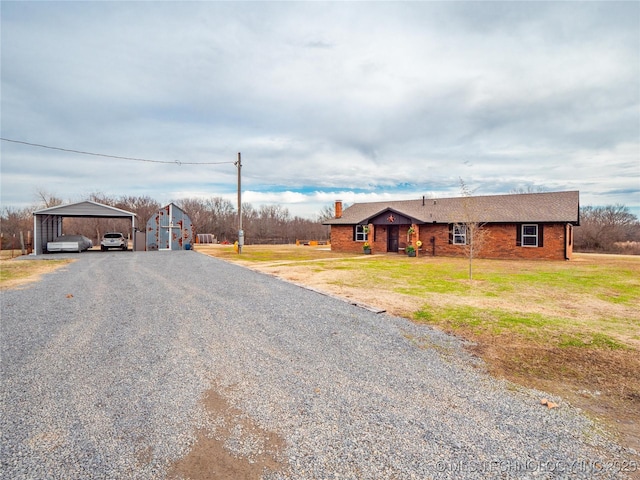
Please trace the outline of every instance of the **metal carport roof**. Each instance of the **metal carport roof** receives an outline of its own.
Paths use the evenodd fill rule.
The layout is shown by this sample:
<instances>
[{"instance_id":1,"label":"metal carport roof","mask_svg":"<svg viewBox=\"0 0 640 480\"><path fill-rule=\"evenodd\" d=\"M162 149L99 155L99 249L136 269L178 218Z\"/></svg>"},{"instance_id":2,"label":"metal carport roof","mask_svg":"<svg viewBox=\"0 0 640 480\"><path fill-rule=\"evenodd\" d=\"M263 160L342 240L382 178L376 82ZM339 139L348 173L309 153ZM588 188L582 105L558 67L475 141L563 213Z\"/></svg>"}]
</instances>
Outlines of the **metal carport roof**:
<instances>
[{"instance_id":1,"label":"metal carport roof","mask_svg":"<svg viewBox=\"0 0 640 480\"><path fill-rule=\"evenodd\" d=\"M117 208L91 201L83 201L83 202L61 205L40 210L33 212L34 218L34 253L37 255L44 253L43 247L47 242L52 241L58 236L62 234L62 218L67 217L94 218L131 218L132 226L132 232L135 228L136 220L136 214Z\"/></svg>"}]
</instances>

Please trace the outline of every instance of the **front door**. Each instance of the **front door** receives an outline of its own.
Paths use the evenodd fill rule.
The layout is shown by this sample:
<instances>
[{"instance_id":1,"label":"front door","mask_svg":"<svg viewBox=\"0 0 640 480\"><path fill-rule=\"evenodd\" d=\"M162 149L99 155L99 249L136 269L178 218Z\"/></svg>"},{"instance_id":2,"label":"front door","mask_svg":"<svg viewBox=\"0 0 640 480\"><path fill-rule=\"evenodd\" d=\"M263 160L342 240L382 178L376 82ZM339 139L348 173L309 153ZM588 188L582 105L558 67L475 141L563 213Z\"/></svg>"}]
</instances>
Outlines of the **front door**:
<instances>
[{"instance_id":1,"label":"front door","mask_svg":"<svg viewBox=\"0 0 640 480\"><path fill-rule=\"evenodd\" d=\"M398 240L399 242L399 226L395 225L391 225L387 227L387 252L393 252L397 253L399 246Z\"/></svg>"}]
</instances>

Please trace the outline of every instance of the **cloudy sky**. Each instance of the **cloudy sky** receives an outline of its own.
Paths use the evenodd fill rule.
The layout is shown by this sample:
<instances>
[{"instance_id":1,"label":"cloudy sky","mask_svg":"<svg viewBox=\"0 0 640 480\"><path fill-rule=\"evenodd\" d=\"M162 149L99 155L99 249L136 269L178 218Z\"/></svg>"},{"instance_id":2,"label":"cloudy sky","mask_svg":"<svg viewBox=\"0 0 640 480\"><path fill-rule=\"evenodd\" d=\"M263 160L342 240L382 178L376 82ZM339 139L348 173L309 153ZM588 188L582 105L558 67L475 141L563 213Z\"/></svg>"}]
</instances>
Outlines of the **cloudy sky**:
<instances>
[{"instance_id":1,"label":"cloudy sky","mask_svg":"<svg viewBox=\"0 0 640 480\"><path fill-rule=\"evenodd\" d=\"M164 204L181 198L222 196L236 203L236 153L242 152L242 199L253 204L281 204L294 215L313 217L336 199L351 202L460 195L460 178L478 195L508 193L514 189L581 190L581 205L625 204L640 215L640 2L15 2L1 1L1 137L8 139L67 149L148 160L144 162L78 154L1 141L2 206L24 207L38 202L38 192L47 192L68 201L82 201L92 194L149 196Z\"/></svg>"}]
</instances>

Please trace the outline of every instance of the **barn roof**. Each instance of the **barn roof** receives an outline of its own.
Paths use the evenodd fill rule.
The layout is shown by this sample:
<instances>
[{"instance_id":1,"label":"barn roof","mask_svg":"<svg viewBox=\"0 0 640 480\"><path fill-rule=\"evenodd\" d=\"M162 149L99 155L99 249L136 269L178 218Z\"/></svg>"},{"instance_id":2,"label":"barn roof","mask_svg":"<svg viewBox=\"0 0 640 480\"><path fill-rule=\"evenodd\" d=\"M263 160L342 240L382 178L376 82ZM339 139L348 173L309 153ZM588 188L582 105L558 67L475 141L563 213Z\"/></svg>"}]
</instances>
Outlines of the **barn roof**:
<instances>
[{"instance_id":1,"label":"barn roof","mask_svg":"<svg viewBox=\"0 0 640 480\"><path fill-rule=\"evenodd\" d=\"M389 211L401 214L410 218L416 223L461 223L470 221L484 223L513 223L528 222L551 223L568 223L579 224L579 191L566 191L564 192L554 192L464 197L361 203L357 203L345 209L341 217L324 221L325 225L343 225L366 224L379 215Z\"/></svg>"},{"instance_id":2,"label":"barn roof","mask_svg":"<svg viewBox=\"0 0 640 480\"><path fill-rule=\"evenodd\" d=\"M96 217L125 218L136 217L135 213L127 211L117 208L91 201L80 202L56 206L43 209L33 212L33 215L56 215L66 217L87 217L91 218Z\"/></svg>"}]
</instances>

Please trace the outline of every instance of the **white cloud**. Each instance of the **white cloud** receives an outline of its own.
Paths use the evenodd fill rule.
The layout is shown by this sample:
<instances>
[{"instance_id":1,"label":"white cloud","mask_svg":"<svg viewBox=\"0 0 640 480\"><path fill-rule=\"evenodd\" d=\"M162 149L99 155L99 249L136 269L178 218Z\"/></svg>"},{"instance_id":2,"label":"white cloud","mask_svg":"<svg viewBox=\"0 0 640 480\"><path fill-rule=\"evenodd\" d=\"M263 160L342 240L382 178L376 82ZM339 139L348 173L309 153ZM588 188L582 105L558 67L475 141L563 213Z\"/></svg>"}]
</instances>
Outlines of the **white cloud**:
<instances>
[{"instance_id":1,"label":"white cloud","mask_svg":"<svg viewBox=\"0 0 640 480\"><path fill-rule=\"evenodd\" d=\"M339 195L345 202L421 196L426 192L457 195L460 176L484 193L502 193L521 185L579 189L585 202L640 204L640 91L640 5L632 2L471 3L467 2L347 3L311 3L144 2L130 3L2 2L2 137L68 148L167 161L198 162L232 161L242 151L245 198L283 204L294 214L313 215ZM162 201L189 196L234 196L236 182L234 165L177 166L103 160L2 143L2 205L32 204L35 189L43 187L66 199L100 191L108 195L145 194Z\"/></svg>"}]
</instances>

